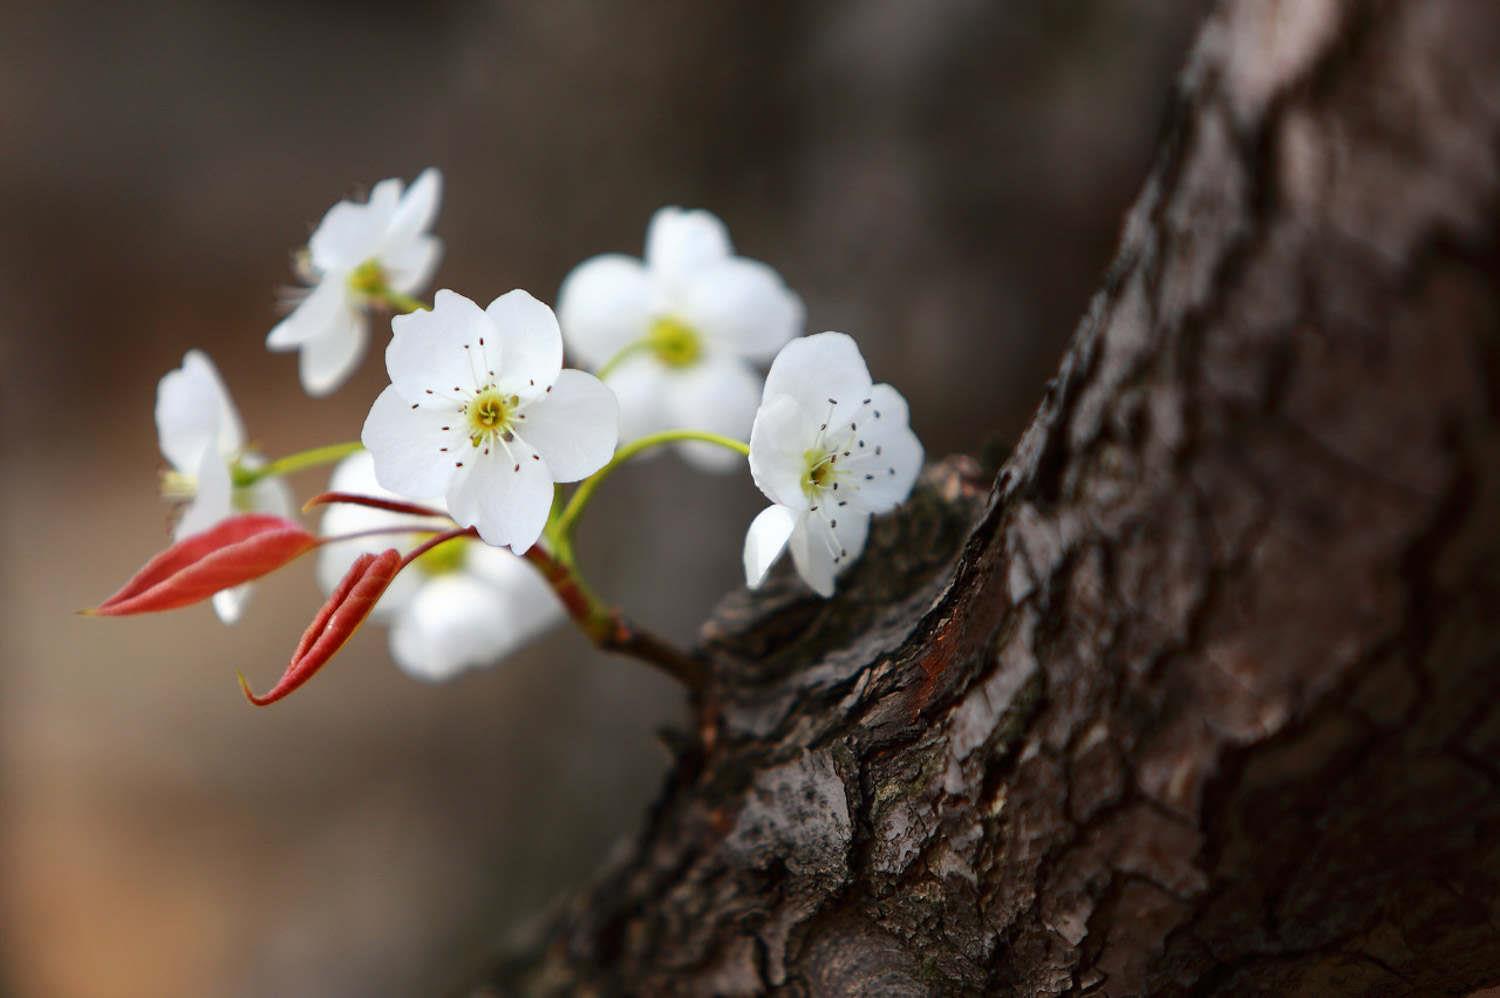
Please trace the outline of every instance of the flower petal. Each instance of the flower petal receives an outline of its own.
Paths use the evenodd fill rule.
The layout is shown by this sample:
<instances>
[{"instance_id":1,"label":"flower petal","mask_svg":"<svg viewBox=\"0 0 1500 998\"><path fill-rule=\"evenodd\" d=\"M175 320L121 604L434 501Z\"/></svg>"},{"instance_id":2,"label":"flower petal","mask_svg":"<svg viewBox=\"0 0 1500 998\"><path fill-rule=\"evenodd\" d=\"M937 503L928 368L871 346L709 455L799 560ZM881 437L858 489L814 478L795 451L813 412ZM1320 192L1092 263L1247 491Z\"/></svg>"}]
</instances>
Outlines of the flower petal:
<instances>
[{"instance_id":1,"label":"flower petal","mask_svg":"<svg viewBox=\"0 0 1500 998\"><path fill-rule=\"evenodd\" d=\"M536 542L546 522L553 501L554 481L544 459L525 459L519 454L514 461L499 449L486 456L470 450L471 457L454 473L446 494L449 510L460 525L476 527L485 542L497 546L508 546L517 554L522 554Z\"/></svg>"},{"instance_id":2,"label":"flower petal","mask_svg":"<svg viewBox=\"0 0 1500 998\"><path fill-rule=\"evenodd\" d=\"M443 430L454 414L422 406L414 409L394 384L383 391L370 410L361 433L362 444L372 453L377 480L385 488L401 496L412 499L445 494L455 474L458 448L470 449L460 430ZM447 445L451 452L440 451Z\"/></svg>"},{"instance_id":3,"label":"flower petal","mask_svg":"<svg viewBox=\"0 0 1500 998\"><path fill-rule=\"evenodd\" d=\"M803 490L803 478L806 473L806 452L816 434L816 427L795 400L787 395L768 399L756 414L750 438L749 464L753 479L762 492L775 503L797 510L806 510L810 502Z\"/></svg>"},{"instance_id":4,"label":"flower petal","mask_svg":"<svg viewBox=\"0 0 1500 998\"><path fill-rule=\"evenodd\" d=\"M672 427L673 421L666 403L669 392L668 383L669 375L665 368L653 358L644 356L625 358L610 376L605 384L615 393L620 409L620 441L625 442Z\"/></svg>"},{"instance_id":5,"label":"flower petal","mask_svg":"<svg viewBox=\"0 0 1500 998\"><path fill-rule=\"evenodd\" d=\"M743 441L748 438L760 400L761 382L760 375L731 353L710 354L701 363L677 372L666 372L664 402L673 425L703 430ZM678 444L679 454L704 471L723 472L741 467L745 459L733 451L703 441Z\"/></svg>"},{"instance_id":6,"label":"flower petal","mask_svg":"<svg viewBox=\"0 0 1500 998\"><path fill-rule=\"evenodd\" d=\"M436 236L420 235L383 253L381 258L387 282L392 289L401 294L413 294L428 284L442 256L443 244Z\"/></svg>"},{"instance_id":7,"label":"flower petal","mask_svg":"<svg viewBox=\"0 0 1500 998\"><path fill-rule=\"evenodd\" d=\"M232 625L238 622L253 590L249 583L214 593L211 603L215 612L223 624Z\"/></svg>"},{"instance_id":8,"label":"flower petal","mask_svg":"<svg viewBox=\"0 0 1500 998\"><path fill-rule=\"evenodd\" d=\"M614 453L619 437L619 405L613 392L592 375L572 369L562 371L549 393L523 408L524 423L517 424L520 440L540 454L555 482L570 482L580 480L602 467ZM530 460L532 455L524 447L515 451L517 460Z\"/></svg>"},{"instance_id":9,"label":"flower petal","mask_svg":"<svg viewBox=\"0 0 1500 998\"><path fill-rule=\"evenodd\" d=\"M906 422L907 404L898 391L886 384L877 384L871 390L871 411L880 413L879 418L866 418L860 428L866 445L860 458L850 467L858 478L854 484L858 504L873 513L886 513L907 499L921 470L924 455L922 445Z\"/></svg>"},{"instance_id":10,"label":"flower petal","mask_svg":"<svg viewBox=\"0 0 1500 998\"><path fill-rule=\"evenodd\" d=\"M233 514L233 491L230 471L226 459L212 446L203 451L196 470L196 495L179 518L173 536L180 539L208 530Z\"/></svg>"},{"instance_id":11,"label":"flower petal","mask_svg":"<svg viewBox=\"0 0 1500 998\"><path fill-rule=\"evenodd\" d=\"M718 347L730 350L742 357L763 362L771 359L783 345L803 332L805 309L799 296L792 292L773 269L762 263L742 258L731 258L699 270L681 290L681 296L674 302L681 317Z\"/></svg>"},{"instance_id":12,"label":"flower petal","mask_svg":"<svg viewBox=\"0 0 1500 998\"><path fill-rule=\"evenodd\" d=\"M646 270L639 260L619 254L607 254L590 258L574 268L564 280L558 295L558 315L570 354L576 362L599 368L628 345L640 340L647 334L653 308L653 292Z\"/></svg>"},{"instance_id":13,"label":"flower petal","mask_svg":"<svg viewBox=\"0 0 1500 998\"><path fill-rule=\"evenodd\" d=\"M166 374L159 382L155 415L162 452L175 469L186 472L196 471L206 448L212 446L217 454L230 455L242 447L244 435L238 414L211 360L202 351L192 350L185 355L182 367Z\"/></svg>"},{"instance_id":14,"label":"flower petal","mask_svg":"<svg viewBox=\"0 0 1500 998\"><path fill-rule=\"evenodd\" d=\"M820 414L829 408L831 398L846 407L858 406L868 394L872 381L855 341L844 333L825 332L789 341L776 357L767 376L764 392L767 401L781 394L795 398L809 416Z\"/></svg>"},{"instance_id":15,"label":"flower petal","mask_svg":"<svg viewBox=\"0 0 1500 998\"><path fill-rule=\"evenodd\" d=\"M324 334L301 343L299 358L299 376L305 391L316 397L327 395L345 382L358 364L363 355L368 338L368 323L363 314L347 307L339 313Z\"/></svg>"},{"instance_id":16,"label":"flower petal","mask_svg":"<svg viewBox=\"0 0 1500 998\"><path fill-rule=\"evenodd\" d=\"M438 169L430 166L420 174L400 199L389 221L385 236L387 249L400 249L402 244L408 242L428 230L434 220L440 204L442 191L442 175Z\"/></svg>"},{"instance_id":17,"label":"flower petal","mask_svg":"<svg viewBox=\"0 0 1500 998\"><path fill-rule=\"evenodd\" d=\"M333 592L358 556L367 553L375 554L391 546L408 547L395 542L405 540L398 535L366 537L324 544L318 551L317 576L320 587L327 593ZM426 522L423 518L347 503L329 505L321 521L321 533L325 536L334 536L417 522ZM376 478L373 455L367 450L348 456L335 469L330 480L330 490L395 499L395 494L380 486ZM376 617L389 617L407 603L421 580L417 572L397 575L373 610Z\"/></svg>"},{"instance_id":18,"label":"flower petal","mask_svg":"<svg viewBox=\"0 0 1500 998\"><path fill-rule=\"evenodd\" d=\"M496 578L486 578L466 570L425 583L407 611L397 619L391 637L392 655L405 672L420 679L443 680L464 669L494 664L538 636L562 619L562 611L554 595L534 570L511 553L473 543L467 557L471 562L480 557L495 562Z\"/></svg>"},{"instance_id":19,"label":"flower petal","mask_svg":"<svg viewBox=\"0 0 1500 998\"><path fill-rule=\"evenodd\" d=\"M731 255L732 250L727 230L723 222L706 210L690 210L669 206L657 211L649 224L646 245L646 262L653 275L670 285L681 286L689 274L704 266L720 262Z\"/></svg>"},{"instance_id":20,"label":"flower petal","mask_svg":"<svg viewBox=\"0 0 1500 998\"><path fill-rule=\"evenodd\" d=\"M858 560L867 540L870 515L845 508L836 516L824 511L805 516L799 522L790 539L789 546L798 572L813 590L825 598L833 596L836 576Z\"/></svg>"},{"instance_id":21,"label":"flower petal","mask_svg":"<svg viewBox=\"0 0 1500 998\"><path fill-rule=\"evenodd\" d=\"M354 311L354 304L345 279L340 274L322 279L293 310L269 334L266 342L268 349L279 352L298 348L307 341L327 335L335 326L347 321L344 317Z\"/></svg>"},{"instance_id":22,"label":"flower petal","mask_svg":"<svg viewBox=\"0 0 1500 998\"><path fill-rule=\"evenodd\" d=\"M747 585L752 589L760 586L769 570L785 549L798 521L798 513L782 505L771 505L757 515L748 529L744 547L743 560Z\"/></svg>"},{"instance_id":23,"label":"flower petal","mask_svg":"<svg viewBox=\"0 0 1500 998\"><path fill-rule=\"evenodd\" d=\"M395 317L392 321L393 336L386 350L386 366L393 385L408 402L426 403L462 392L471 392L479 386L477 376L489 370L498 370L502 357L501 345L485 312L470 299L449 290L437 291L432 309Z\"/></svg>"},{"instance_id":24,"label":"flower petal","mask_svg":"<svg viewBox=\"0 0 1500 998\"><path fill-rule=\"evenodd\" d=\"M496 383L502 392L526 398L539 397L556 381L561 370L563 349L560 329L553 310L524 290L516 289L496 298L484 311L500 339L503 367L491 365L496 374Z\"/></svg>"},{"instance_id":25,"label":"flower petal","mask_svg":"<svg viewBox=\"0 0 1500 998\"><path fill-rule=\"evenodd\" d=\"M380 248L385 220L372 213L369 206L348 201L341 201L328 210L310 238L308 246L313 266L321 273L340 275L352 270L374 255Z\"/></svg>"}]
</instances>

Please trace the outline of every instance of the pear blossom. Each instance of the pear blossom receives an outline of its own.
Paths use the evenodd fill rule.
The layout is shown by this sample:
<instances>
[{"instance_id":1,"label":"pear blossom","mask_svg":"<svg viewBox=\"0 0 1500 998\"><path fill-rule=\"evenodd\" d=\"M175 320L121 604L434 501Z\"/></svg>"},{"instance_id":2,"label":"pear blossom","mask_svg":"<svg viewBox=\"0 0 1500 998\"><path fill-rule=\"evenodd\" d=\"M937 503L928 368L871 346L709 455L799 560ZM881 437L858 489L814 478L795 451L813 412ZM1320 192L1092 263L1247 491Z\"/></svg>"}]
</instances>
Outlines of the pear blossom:
<instances>
[{"instance_id":1,"label":"pear blossom","mask_svg":"<svg viewBox=\"0 0 1500 998\"><path fill-rule=\"evenodd\" d=\"M310 287L292 312L269 333L266 346L275 351L300 350L299 369L304 390L315 396L328 394L346 380L363 354L368 336L366 305L389 292L410 296L427 283L441 256L441 241L427 232L436 214L441 196L441 174L429 167L405 191L399 178L382 180L373 187L367 203L341 201L329 209L313 233L298 266Z\"/></svg>"},{"instance_id":2,"label":"pear blossom","mask_svg":"<svg viewBox=\"0 0 1500 998\"><path fill-rule=\"evenodd\" d=\"M595 369L619 357L605 377L620 399L622 439L628 440L669 428L701 429L740 439L749 431L760 396L761 378L757 365L767 362L784 343L803 332L804 305L769 265L734 255L725 225L708 211L665 207L656 212L648 228L644 261L621 254L604 254L582 262L567 276L559 292L558 313L572 355ZM678 449L695 464L711 471L734 467L736 455L703 443L682 443Z\"/></svg>"},{"instance_id":3,"label":"pear blossom","mask_svg":"<svg viewBox=\"0 0 1500 998\"><path fill-rule=\"evenodd\" d=\"M553 310L524 291L514 290L494 300L486 310L453 291L439 290L432 310L396 317L385 358L392 384L377 398L363 427L362 442L373 453L376 478L382 486L404 497L442 496L453 518L463 526L474 526L486 542L522 554L539 538L553 503L555 483L578 481L608 462L618 442L619 409L614 394L597 378L577 370L562 370L562 340Z\"/></svg>"},{"instance_id":4,"label":"pear blossom","mask_svg":"<svg viewBox=\"0 0 1500 998\"><path fill-rule=\"evenodd\" d=\"M390 625L390 653L399 667L413 677L433 681L447 679L465 669L495 663L563 621L564 609L540 574L513 554L464 537L449 541L416 559L385 591L371 615ZM377 553L393 545L394 534L327 543L319 552L317 574L324 591L333 592L354 560L364 552ZM354 505L331 505L322 520L322 533L332 536L423 522L422 518ZM330 489L384 498L401 498L378 485L373 456L363 451L346 458L333 472ZM405 545L412 548L422 540L419 536ZM441 499L423 503L441 508Z\"/></svg>"},{"instance_id":5,"label":"pear blossom","mask_svg":"<svg viewBox=\"0 0 1500 998\"><path fill-rule=\"evenodd\" d=\"M280 478L270 477L244 487L234 485L234 464L251 470L264 462L260 456L245 451L245 436L241 420L213 363L202 351L189 350L181 366L165 375L159 382L155 414L161 450L171 468L163 474L163 492L166 498L184 504L173 533L177 540L211 528L234 513L261 512L288 518L293 513L290 490ZM223 623L237 622L251 590L248 584L220 591L211 601Z\"/></svg>"},{"instance_id":6,"label":"pear blossom","mask_svg":"<svg viewBox=\"0 0 1500 998\"><path fill-rule=\"evenodd\" d=\"M888 512L908 497L922 465L923 448L908 424L908 407L903 397L888 384L874 384L855 342L843 333L827 332L789 342L772 364L751 433L749 463L755 483L773 504L759 514L749 528L743 553L747 584L757 588L784 549L789 548L797 571L812 589L824 597L832 596L836 576L860 556L866 541L871 515Z\"/></svg>"}]
</instances>

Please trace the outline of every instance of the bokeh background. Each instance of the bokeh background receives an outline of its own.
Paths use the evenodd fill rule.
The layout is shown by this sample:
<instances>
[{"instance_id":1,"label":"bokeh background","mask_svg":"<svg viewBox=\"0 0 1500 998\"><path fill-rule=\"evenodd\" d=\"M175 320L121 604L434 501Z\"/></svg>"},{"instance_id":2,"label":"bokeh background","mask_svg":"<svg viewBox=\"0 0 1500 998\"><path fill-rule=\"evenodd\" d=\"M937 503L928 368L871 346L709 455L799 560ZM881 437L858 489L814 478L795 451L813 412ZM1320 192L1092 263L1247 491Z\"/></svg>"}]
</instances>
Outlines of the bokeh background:
<instances>
[{"instance_id":1,"label":"bokeh background","mask_svg":"<svg viewBox=\"0 0 1500 998\"><path fill-rule=\"evenodd\" d=\"M1142 183L1201 4L1111 0L739 3L375 3L218 0L112 4L6 3L0 40L0 542L0 993L31 996L396 995L441 993L459 985L501 938L588 876L639 821L666 769L656 730L683 720L681 695L642 666L602 657L564 630L500 665L436 687L407 680L388 661L383 630L371 626L314 683L264 712L241 701L233 670L269 686L319 599L307 565L262 585L244 623L226 630L205 607L157 618L102 623L70 614L105 595L166 540L152 412L156 380L197 345L219 362L253 438L271 455L352 436L385 380L377 349L352 382L327 401L301 394L292 357L263 350L291 253L332 201L434 163L446 172L445 203L436 228L449 247L438 281L481 300L520 286L549 301L572 264L598 251L640 252L647 218L662 203L707 207L727 220L740 252L772 262L808 303L810 331L839 328L859 337L876 377L899 385L932 457L1015 437L1111 255L1122 214ZM687 643L718 597L736 585L743 528L762 503L746 475L706 479L667 458L616 476L583 529L582 556L601 589L653 627ZM304 498L323 484L312 472L295 481Z\"/></svg>"}]
</instances>

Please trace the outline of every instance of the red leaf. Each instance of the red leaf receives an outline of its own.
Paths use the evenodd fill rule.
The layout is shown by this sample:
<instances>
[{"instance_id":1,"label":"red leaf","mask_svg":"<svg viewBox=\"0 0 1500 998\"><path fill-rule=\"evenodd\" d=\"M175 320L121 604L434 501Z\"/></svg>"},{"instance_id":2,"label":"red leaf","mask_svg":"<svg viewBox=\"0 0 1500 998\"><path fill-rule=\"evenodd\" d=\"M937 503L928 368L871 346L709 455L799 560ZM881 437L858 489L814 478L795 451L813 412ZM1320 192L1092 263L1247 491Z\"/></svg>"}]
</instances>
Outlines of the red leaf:
<instances>
[{"instance_id":1,"label":"red leaf","mask_svg":"<svg viewBox=\"0 0 1500 998\"><path fill-rule=\"evenodd\" d=\"M239 678L242 689L248 699L257 706L265 706L284 698L308 680L341 648L368 616L379 599L404 564L398 550L389 549L378 555L366 553L359 556L304 633L283 676L273 688L262 696L255 696L242 674Z\"/></svg>"},{"instance_id":2,"label":"red leaf","mask_svg":"<svg viewBox=\"0 0 1500 998\"><path fill-rule=\"evenodd\" d=\"M225 520L208 530L182 539L146 563L120 590L92 610L82 611L88 615L119 616L170 610L204 600L218 592L268 574L316 546L319 540L292 521L266 514L242 514Z\"/></svg>"}]
</instances>

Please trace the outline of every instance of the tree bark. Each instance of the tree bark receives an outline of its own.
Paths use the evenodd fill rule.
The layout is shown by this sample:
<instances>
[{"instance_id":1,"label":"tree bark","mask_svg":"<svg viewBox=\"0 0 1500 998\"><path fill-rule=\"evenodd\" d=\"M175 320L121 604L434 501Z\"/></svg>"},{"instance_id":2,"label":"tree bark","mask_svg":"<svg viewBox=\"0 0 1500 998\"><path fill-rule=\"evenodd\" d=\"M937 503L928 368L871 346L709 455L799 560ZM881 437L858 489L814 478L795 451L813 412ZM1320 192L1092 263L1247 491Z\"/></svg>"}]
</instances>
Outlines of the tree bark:
<instances>
[{"instance_id":1,"label":"tree bark","mask_svg":"<svg viewBox=\"0 0 1500 998\"><path fill-rule=\"evenodd\" d=\"M704 633L710 685L662 798L630 852L523 949L493 968L481 993L731 994L1460 995L1500 982L1500 220L1500 5L1482 0L1241 0L1220 5L1205 26L1184 73L1174 127L1125 227L1119 254L1023 438L995 475L962 458L934 466L907 508L877 524L867 554L825 603L782 571L761 593L730 596Z\"/></svg>"}]
</instances>

